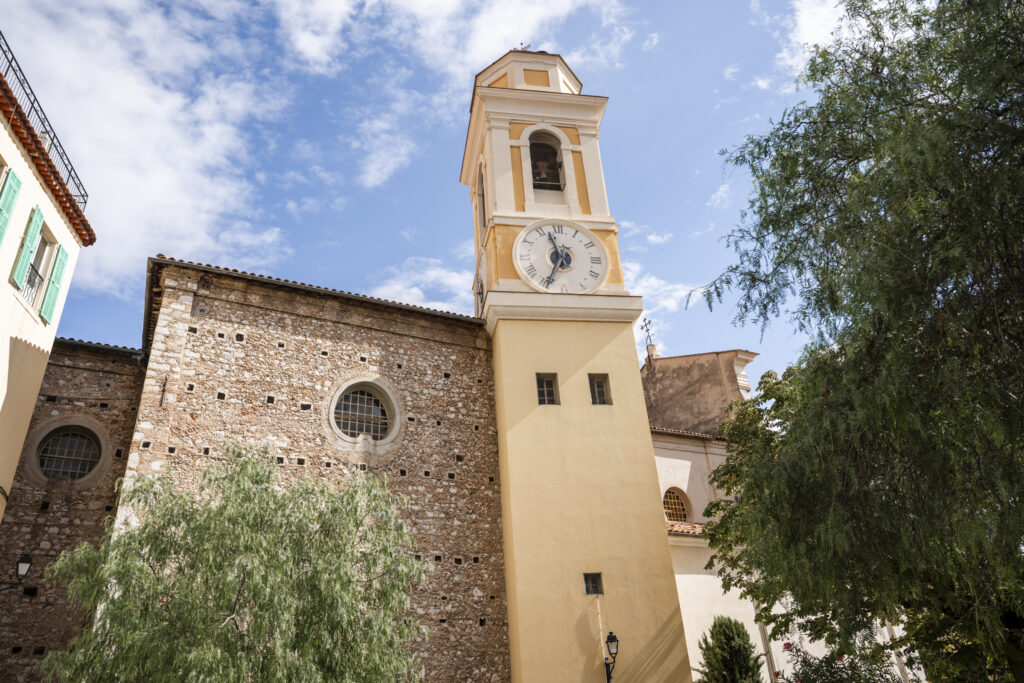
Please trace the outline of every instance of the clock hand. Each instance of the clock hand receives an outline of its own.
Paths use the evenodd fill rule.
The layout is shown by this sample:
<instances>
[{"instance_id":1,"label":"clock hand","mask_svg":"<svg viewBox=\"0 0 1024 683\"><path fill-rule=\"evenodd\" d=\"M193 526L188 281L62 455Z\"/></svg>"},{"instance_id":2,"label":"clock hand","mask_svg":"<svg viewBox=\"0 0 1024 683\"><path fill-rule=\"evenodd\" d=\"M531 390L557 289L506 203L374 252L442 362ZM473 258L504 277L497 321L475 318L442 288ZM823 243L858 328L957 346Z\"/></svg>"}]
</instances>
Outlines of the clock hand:
<instances>
[{"instance_id":1,"label":"clock hand","mask_svg":"<svg viewBox=\"0 0 1024 683\"><path fill-rule=\"evenodd\" d=\"M555 248L557 256L551 272L545 281L545 286L550 286L558 269L564 263L564 250L558 246L552 234L548 233L548 237Z\"/></svg>"}]
</instances>

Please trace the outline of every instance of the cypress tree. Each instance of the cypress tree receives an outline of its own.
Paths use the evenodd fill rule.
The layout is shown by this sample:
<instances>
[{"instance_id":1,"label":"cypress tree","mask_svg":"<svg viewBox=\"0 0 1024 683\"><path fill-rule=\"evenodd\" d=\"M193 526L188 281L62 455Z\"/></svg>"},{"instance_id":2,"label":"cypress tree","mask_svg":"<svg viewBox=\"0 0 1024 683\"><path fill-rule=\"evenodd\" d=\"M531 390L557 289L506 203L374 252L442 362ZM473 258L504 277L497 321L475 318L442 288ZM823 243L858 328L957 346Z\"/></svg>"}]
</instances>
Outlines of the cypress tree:
<instances>
[{"instance_id":1,"label":"cypress tree","mask_svg":"<svg viewBox=\"0 0 1024 683\"><path fill-rule=\"evenodd\" d=\"M710 630L701 636L699 643L703 664L698 670L701 675L698 683L761 683L761 655L756 654L754 645L745 627L738 620L724 616L716 616Z\"/></svg>"}]
</instances>

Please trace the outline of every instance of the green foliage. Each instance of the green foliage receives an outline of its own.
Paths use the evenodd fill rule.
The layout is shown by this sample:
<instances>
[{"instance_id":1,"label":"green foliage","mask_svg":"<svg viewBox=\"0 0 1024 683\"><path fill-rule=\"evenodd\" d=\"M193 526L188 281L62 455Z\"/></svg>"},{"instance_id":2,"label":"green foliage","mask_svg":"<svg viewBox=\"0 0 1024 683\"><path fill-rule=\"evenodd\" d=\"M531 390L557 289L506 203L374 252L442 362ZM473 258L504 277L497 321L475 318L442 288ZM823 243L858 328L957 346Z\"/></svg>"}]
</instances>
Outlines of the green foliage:
<instances>
[{"instance_id":1,"label":"green foliage","mask_svg":"<svg viewBox=\"0 0 1024 683\"><path fill-rule=\"evenodd\" d=\"M281 488L267 449L230 447L226 463L205 470L196 492L178 488L166 477L139 477L124 485L120 501L142 521L116 530L111 522L99 548L86 544L62 554L45 575L67 586L71 603L90 612L89 624L77 634L67 651L51 651L43 662L44 673L53 679L75 681L340 681L401 680L417 676L421 667L404 646L422 631L408 616L410 587L425 578L424 568L412 558L413 540L399 514L399 502L376 478L354 475L346 487L334 491L324 482L302 477Z\"/></svg>"},{"instance_id":2,"label":"green foliage","mask_svg":"<svg viewBox=\"0 0 1024 683\"><path fill-rule=\"evenodd\" d=\"M741 225L729 236L739 258L709 289L709 302L731 290L739 292L738 319L766 324L784 312L814 337L795 369L763 376L757 398L736 406L724 428L731 454L714 475L715 486L740 500L714 502L706 513L720 517L705 529L724 581L758 603L761 618L780 634L793 627L844 649L874 621L901 622L906 634L896 646L912 646L930 672L988 671L985 676L1024 675L1024 269L1024 4L1017 0L848 0L846 32L814 55L803 77L818 99L792 107L765 134L750 137L730 155L730 162L751 172L755 189Z\"/></svg>"},{"instance_id":3,"label":"green foliage","mask_svg":"<svg viewBox=\"0 0 1024 683\"><path fill-rule=\"evenodd\" d=\"M716 616L711 627L707 633L701 635L698 645L701 652L703 663L698 670L701 676L697 683L761 683L761 655L757 654L746 628L738 620L723 616Z\"/></svg>"},{"instance_id":4,"label":"green foliage","mask_svg":"<svg viewBox=\"0 0 1024 683\"><path fill-rule=\"evenodd\" d=\"M860 650L852 655L832 652L820 657L815 657L806 650L801 642L788 643L789 648L786 653L791 673L779 678L786 683L901 683L901 679L896 672L891 661L887 658L878 654ZM861 643L866 644L871 642L870 632L862 636Z\"/></svg>"}]
</instances>

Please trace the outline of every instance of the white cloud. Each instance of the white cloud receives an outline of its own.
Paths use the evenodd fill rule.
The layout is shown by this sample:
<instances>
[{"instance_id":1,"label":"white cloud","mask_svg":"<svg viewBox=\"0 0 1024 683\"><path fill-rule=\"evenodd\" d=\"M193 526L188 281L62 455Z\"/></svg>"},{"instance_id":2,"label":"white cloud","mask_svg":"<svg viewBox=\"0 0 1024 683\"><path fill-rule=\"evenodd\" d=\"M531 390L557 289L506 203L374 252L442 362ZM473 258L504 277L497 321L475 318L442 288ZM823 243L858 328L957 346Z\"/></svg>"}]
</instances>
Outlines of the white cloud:
<instances>
[{"instance_id":1,"label":"white cloud","mask_svg":"<svg viewBox=\"0 0 1024 683\"><path fill-rule=\"evenodd\" d=\"M702 230L691 232L690 235L692 238L696 238L712 232L716 230L716 225L713 221L708 224L708 227Z\"/></svg>"},{"instance_id":2,"label":"white cloud","mask_svg":"<svg viewBox=\"0 0 1024 683\"><path fill-rule=\"evenodd\" d=\"M650 51L659 44L660 38L658 33L650 33L646 38L643 44L641 49L644 51Z\"/></svg>"},{"instance_id":3,"label":"white cloud","mask_svg":"<svg viewBox=\"0 0 1024 683\"><path fill-rule=\"evenodd\" d=\"M459 260L465 261L474 262L476 257L476 249L474 244L474 240L471 238L459 242L452 251L453 255Z\"/></svg>"},{"instance_id":4,"label":"white cloud","mask_svg":"<svg viewBox=\"0 0 1024 683\"><path fill-rule=\"evenodd\" d=\"M664 244L672 240L673 234L669 232L665 232L659 233L653 232L645 236L647 240L650 244L659 245Z\"/></svg>"},{"instance_id":5,"label":"white cloud","mask_svg":"<svg viewBox=\"0 0 1024 683\"><path fill-rule=\"evenodd\" d=\"M410 241L414 239L417 232L417 229L413 227L409 227L400 231L399 233L402 238L408 241Z\"/></svg>"},{"instance_id":6,"label":"white cloud","mask_svg":"<svg viewBox=\"0 0 1024 683\"><path fill-rule=\"evenodd\" d=\"M761 90L769 90L772 86L772 79L766 75L762 77L755 77L753 81L749 85L757 88Z\"/></svg>"},{"instance_id":7,"label":"white cloud","mask_svg":"<svg viewBox=\"0 0 1024 683\"><path fill-rule=\"evenodd\" d=\"M706 202L706 206L712 208L720 208L726 205L728 201L730 193L730 187L728 183L724 183L716 190Z\"/></svg>"},{"instance_id":8,"label":"white cloud","mask_svg":"<svg viewBox=\"0 0 1024 683\"><path fill-rule=\"evenodd\" d=\"M387 268L387 277L369 291L372 296L442 310L472 315L474 304L472 289L473 275L471 271L450 269L439 259L419 257L413 257L405 260L401 265Z\"/></svg>"},{"instance_id":9,"label":"white cloud","mask_svg":"<svg viewBox=\"0 0 1024 683\"><path fill-rule=\"evenodd\" d=\"M299 3L292 0L265 0L273 9L279 22L279 29L286 37L285 43L304 66L317 73L331 73L339 68L338 58L345 46L341 31L350 21L357 4L356 0L303 0Z\"/></svg>"},{"instance_id":10,"label":"white cloud","mask_svg":"<svg viewBox=\"0 0 1024 683\"><path fill-rule=\"evenodd\" d=\"M723 72L723 78L726 80L734 80L736 75L739 70L739 66L734 64L726 67Z\"/></svg>"},{"instance_id":11,"label":"white cloud","mask_svg":"<svg viewBox=\"0 0 1024 683\"><path fill-rule=\"evenodd\" d=\"M257 81L241 63L248 61L250 48L226 23L243 10L227 2L211 14L195 8L170 10L156 2L108 0L69 4L61 0L39 0L4 4L4 29L90 194L87 215L97 234L97 244L83 251L75 275L75 287L123 296L143 279L145 257L161 252L192 260L225 261L253 268L266 266L288 251L278 228L266 227L250 206L255 193L243 127L257 117L272 117L288 103L288 89L265 77Z\"/></svg>"},{"instance_id":12,"label":"white cloud","mask_svg":"<svg viewBox=\"0 0 1024 683\"><path fill-rule=\"evenodd\" d=\"M627 26L618 25L613 27L605 34L594 34L586 41L585 45L570 52L565 58L568 63L578 66L592 66L622 68L622 53L625 47L634 37L635 32Z\"/></svg>"},{"instance_id":13,"label":"white cloud","mask_svg":"<svg viewBox=\"0 0 1024 683\"><path fill-rule=\"evenodd\" d=\"M823 45L831 41L832 34L839 26L844 13L842 5L836 0L791 0L790 5L793 13L783 21L788 31L782 48L776 57L777 65L790 76L797 74L806 63L809 56L809 47L816 44Z\"/></svg>"},{"instance_id":14,"label":"white cloud","mask_svg":"<svg viewBox=\"0 0 1024 683\"><path fill-rule=\"evenodd\" d=\"M644 296L645 313L652 314L661 311L666 311L672 313L687 309L698 300L703 291L702 287L681 283L675 283L664 280L646 272L641 264L634 262L623 262L623 271L625 285L632 295Z\"/></svg>"},{"instance_id":15,"label":"white cloud","mask_svg":"<svg viewBox=\"0 0 1024 683\"><path fill-rule=\"evenodd\" d=\"M285 205L286 210L291 214L296 221L300 221L301 215L320 211L322 207L322 202L320 198L311 196L301 198L297 201L292 199L286 200Z\"/></svg>"}]
</instances>

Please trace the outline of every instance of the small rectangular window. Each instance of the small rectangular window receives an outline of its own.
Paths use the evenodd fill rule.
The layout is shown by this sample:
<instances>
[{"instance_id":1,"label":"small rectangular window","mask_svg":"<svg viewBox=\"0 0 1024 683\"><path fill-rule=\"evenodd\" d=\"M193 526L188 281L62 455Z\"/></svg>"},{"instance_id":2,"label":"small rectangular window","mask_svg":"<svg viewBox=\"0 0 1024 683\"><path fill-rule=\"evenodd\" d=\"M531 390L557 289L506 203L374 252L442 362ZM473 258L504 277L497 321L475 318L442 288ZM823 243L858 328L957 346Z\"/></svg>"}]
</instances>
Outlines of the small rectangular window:
<instances>
[{"instance_id":1,"label":"small rectangular window","mask_svg":"<svg viewBox=\"0 0 1024 683\"><path fill-rule=\"evenodd\" d=\"M584 573L584 579L586 595L604 595L602 576L601 573Z\"/></svg>"},{"instance_id":2,"label":"small rectangular window","mask_svg":"<svg viewBox=\"0 0 1024 683\"><path fill-rule=\"evenodd\" d=\"M593 405L610 405L612 402L610 392L610 386L607 374L589 374L589 381L591 398Z\"/></svg>"},{"instance_id":3,"label":"small rectangular window","mask_svg":"<svg viewBox=\"0 0 1024 683\"><path fill-rule=\"evenodd\" d=\"M559 404L558 388L557 383L557 374L551 373L537 373L536 377L538 396L538 403L541 405L555 405Z\"/></svg>"}]
</instances>

